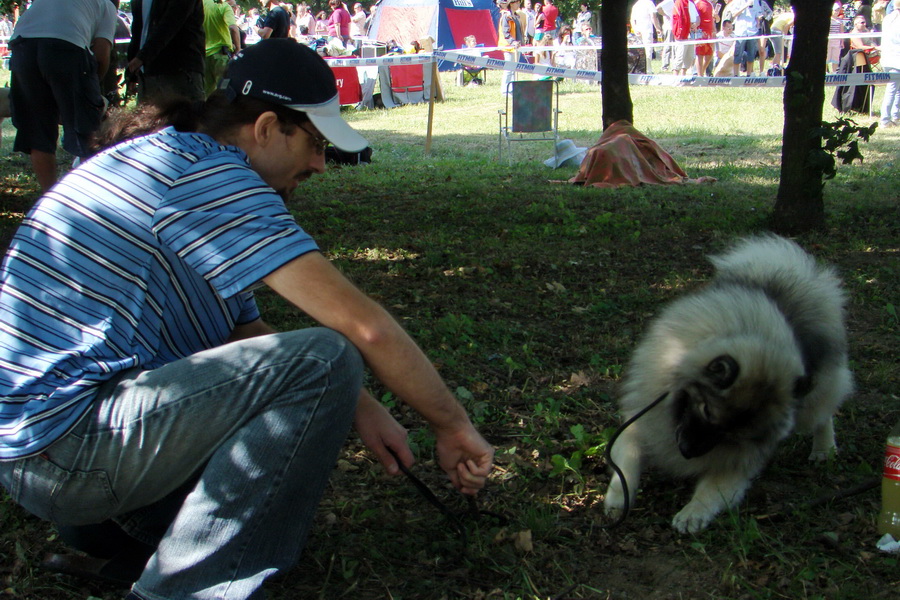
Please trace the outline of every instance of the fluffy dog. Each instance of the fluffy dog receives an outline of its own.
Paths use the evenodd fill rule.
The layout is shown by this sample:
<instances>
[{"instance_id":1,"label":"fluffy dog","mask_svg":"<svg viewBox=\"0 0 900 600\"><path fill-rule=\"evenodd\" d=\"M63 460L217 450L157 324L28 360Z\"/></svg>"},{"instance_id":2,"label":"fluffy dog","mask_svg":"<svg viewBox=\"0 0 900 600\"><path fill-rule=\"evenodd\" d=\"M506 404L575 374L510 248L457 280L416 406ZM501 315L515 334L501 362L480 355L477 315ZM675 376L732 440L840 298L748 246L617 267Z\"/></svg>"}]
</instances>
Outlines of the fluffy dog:
<instances>
[{"instance_id":1,"label":"fluffy dog","mask_svg":"<svg viewBox=\"0 0 900 600\"><path fill-rule=\"evenodd\" d=\"M811 460L823 460L835 451L832 415L852 390L843 313L845 298L834 270L820 265L793 242L771 234L742 240L726 253L709 258L717 270L711 284L668 305L650 326L631 358L619 399L620 415L627 420L664 393L666 398L624 430L611 449L611 459L621 468L633 503L644 459L676 477L698 478L693 498L674 518L672 527L684 533L703 530L719 512L740 502L755 476L762 470L780 442L795 428L813 434ZM606 513L617 516L624 508L623 485L614 473L605 498Z\"/></svg>"}]
</instances>

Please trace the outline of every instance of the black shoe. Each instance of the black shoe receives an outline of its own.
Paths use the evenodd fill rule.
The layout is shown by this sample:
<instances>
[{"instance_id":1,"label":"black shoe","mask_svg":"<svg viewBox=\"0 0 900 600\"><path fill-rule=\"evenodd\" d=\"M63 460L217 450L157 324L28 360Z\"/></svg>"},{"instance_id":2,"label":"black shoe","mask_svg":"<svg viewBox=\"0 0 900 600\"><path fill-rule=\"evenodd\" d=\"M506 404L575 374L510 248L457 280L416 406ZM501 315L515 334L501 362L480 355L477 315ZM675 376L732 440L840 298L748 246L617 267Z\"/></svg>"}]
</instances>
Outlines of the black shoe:
<instances>
[{"instance_id":1,"label":"black shoe","mask_svg":"<svg viewBox=\"0 0 900 600\"><path fill-rule=\"evenodd\" d=\"M68 546L93 557L109 559L123 552L140 552L150 548L129 535L114 521L109 520L98 524L79 526L57 526L60 538Z\"/></svg>"},{"instance_id":2,"label":"black shoe","mask_svg":"<svg viewBox=\"0 0 900 600\"><path fill-rule=\"evenodd\" d=\"M40 564L41 568L47 571L68 575L86 580L130 586L138 580L146 564L146 558L142 560L132 557L104 559L74 554L48 554Z\"/></svg>"},{"instance_id":3,"label":"black shoe","mask_svg":"<svg viewBox=\"0 0 900 600\"><path fill-rule=\"evenodd\" d=\"M115 522L108 521L100 524L74 527L59 527L60 538L70 546L86 554L48 554L40 566L44 569L52 572L61 573L85 579L125 585L129 586L139 578L155 548L139 541L125 533Z\"/></svg>"}]
</instances>

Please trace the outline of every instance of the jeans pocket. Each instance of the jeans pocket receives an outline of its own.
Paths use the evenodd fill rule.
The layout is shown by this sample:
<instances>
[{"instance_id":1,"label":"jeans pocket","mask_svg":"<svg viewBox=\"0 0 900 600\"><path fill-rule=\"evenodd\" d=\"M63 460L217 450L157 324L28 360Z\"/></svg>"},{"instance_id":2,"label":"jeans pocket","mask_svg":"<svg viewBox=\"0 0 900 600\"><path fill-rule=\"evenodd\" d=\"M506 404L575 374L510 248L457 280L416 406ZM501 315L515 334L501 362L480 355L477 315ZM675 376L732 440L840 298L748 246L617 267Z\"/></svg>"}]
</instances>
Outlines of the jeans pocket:
<instances>
[{"instance_id":1,"label":"jeans pocket","mask_svg":"<svg viewBox=\"0 0 900 600\"><path fill-rule=\"evenodd\" d=\"M70 471L59 466L41 456L24 460L21 470L15 500L27 510L39 517L61 525L81 525L99 523L111 517L117 505L117 499L113 492L106 472L101 470L87 471Z\"/></svg>"}]
</instances>

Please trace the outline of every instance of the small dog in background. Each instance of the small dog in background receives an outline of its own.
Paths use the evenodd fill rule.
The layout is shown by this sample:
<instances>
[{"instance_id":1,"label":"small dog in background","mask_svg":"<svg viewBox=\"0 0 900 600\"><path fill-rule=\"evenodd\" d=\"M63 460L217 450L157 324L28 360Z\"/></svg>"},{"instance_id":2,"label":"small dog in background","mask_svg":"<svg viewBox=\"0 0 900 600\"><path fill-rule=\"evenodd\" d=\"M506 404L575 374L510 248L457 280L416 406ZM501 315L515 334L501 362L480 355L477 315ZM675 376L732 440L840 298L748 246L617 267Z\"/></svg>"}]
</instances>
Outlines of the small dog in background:
<instances>
[{"instance_id":1,"label":"small dog in background","mask_svg":"<svg viewBox=\"0 0 900 600\"><path fill-rule=\"evenodd\" d=\"M618 404L624 422L663 394L667 397L624 430L611 449L611 460L622 469L632 503L637 489L644 460L675 476L698 478L693 497L671 522L679 532L695 532L705 528L722 510L736 505L782 441L794 428L813 434L811 460L825 460L835 449L832 415L852 390L844 318L845 297L833 268L820 266L794 242L771 234L741 240L729 252L709 258L717 270L711 284L668 305L650 326L631 358ZM604 501L608 515L621 515L625 500L619 475L613 474Z\"/></svg>"}]
</instances>

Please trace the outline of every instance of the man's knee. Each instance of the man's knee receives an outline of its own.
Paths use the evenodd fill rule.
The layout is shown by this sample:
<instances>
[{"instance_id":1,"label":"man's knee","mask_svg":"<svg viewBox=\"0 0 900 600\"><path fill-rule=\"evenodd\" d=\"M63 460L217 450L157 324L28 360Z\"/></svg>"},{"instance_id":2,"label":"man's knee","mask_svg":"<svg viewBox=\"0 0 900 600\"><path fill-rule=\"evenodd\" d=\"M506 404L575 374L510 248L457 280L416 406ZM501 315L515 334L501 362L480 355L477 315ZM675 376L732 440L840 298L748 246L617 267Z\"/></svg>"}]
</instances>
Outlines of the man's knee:
<instances>
[{"instance_id":1,"label":"man's knee","mask_svg":"<svg viewBox=\"0 0 900 600\"><path fill-rule=\"evenodd\" d=\"M331 380L337 384L346 385L358 390L362 384L364 362L358 350L350 340L340 333L332 329L321 327L316 327L295 332L303 351L314 354L319 359L327 362Z\"/></svg>"},{"instance_id":2,"label":"man's knee","mask_svg":"<svg viewBox=\"0 0 900 600\"><path fill-rule=\"evenodd\" d=\"M330 338L332 343L340 350L340 355L339 359L343 367L354 373L358 374L361 381L364 364L362 357L355 345L347 338L343 335L333 330L325 328L317 328L320 334Z\"/></svg>"}]
</instances>

